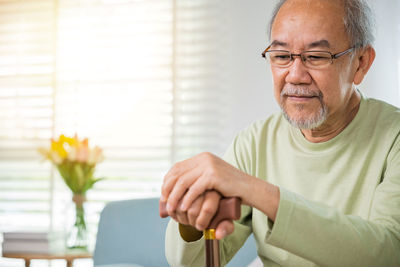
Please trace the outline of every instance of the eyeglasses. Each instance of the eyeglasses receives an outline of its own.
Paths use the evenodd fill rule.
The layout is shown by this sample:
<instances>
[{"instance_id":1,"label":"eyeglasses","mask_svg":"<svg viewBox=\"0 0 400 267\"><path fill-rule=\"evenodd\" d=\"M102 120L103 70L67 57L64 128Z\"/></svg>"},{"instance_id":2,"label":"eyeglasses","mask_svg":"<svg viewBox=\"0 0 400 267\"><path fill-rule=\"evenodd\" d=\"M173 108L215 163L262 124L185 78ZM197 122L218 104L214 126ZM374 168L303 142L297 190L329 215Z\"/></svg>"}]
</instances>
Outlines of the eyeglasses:
<instances>
[{"instance_id":1,"label":"eyeglasses","mask_svg":"<svg viewBox=\"0 0 400 267\"><path fill-rule=\"evenodd\" d=\"M333 59L336 59L352 51L356 47L352 47L342 52L337 53L333 54L327 51L304 51L299 54L294 54L288 51L282 50L269 50L272 46L268 46L262 54L262 56L268 60L272 66L281 67L283 68L288 67L293 63L295 57L300 57L305 67L313 69L321 69L333 63Z\"/></svg>"}]
</instances>

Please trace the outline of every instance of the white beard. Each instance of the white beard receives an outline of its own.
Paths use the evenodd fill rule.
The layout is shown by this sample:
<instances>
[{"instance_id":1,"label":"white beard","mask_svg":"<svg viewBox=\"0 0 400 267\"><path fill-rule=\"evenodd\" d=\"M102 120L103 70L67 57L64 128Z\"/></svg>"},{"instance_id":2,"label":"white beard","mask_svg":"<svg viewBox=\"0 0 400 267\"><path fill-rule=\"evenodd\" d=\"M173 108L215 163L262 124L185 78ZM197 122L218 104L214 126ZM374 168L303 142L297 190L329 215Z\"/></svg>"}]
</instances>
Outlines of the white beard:
<instances>
[{"instance_id":1,"label":"white beard","mask_svg":"<svg viewBox=\"0 0 400 267\"><path fill-rule=\"evenodd\" d=\"M283 89L281 93L281 101L280 106L284 116L290 124L294 127L301 129L314 129L322 125L326 121L328 114L328 107L323 103L322 99L322 95L317 93L311 92L306 89L289 88L287 89ZM320 100L321 106L317 113L312 115L307 118L299 118L291 117L288 113L285 105L283 102L283 100L286 95L310 96L318 96L319 100ZM298 109L301 111L303 107L299 104Z\"/></svg>"}]
</instances>

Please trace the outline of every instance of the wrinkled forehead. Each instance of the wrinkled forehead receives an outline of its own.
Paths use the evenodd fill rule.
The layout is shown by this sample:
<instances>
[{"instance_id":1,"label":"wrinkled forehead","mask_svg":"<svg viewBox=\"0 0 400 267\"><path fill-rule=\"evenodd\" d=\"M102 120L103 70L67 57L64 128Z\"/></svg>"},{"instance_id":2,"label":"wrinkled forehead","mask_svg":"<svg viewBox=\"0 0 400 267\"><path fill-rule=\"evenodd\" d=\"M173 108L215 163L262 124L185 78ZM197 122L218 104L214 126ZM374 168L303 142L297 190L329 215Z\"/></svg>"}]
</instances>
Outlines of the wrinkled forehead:
<instances>
[{"instance_id":1,"label":"wrinkled forehead","mask_svg":"<svg viewBox=\"0 0 400 267\"><path fill-rule=\"evenodd\" d=\"M337 15L339 19L342 19L344 14L344 0L287 0L281 7L278 13L286 13L284 12L293 13L307 12L305 13L312 14L316 15L319 14L323 16L329 15L328 17L324 17L327 19L335 17L334 15Z\"/></svg>"},{"instance_id":2,"label":"wrinkled forehead","mask_svg":"<svg viewBox=\"0 0 400 267\"><path fill-rule=\"evenodd\" d=\"M344 10L340 1L332 0L289 0L282 6L277 14L271 30L271 41L274 43L284 43L290 46L295 46L311 44L321 40L326 40L320 44L330 46L340 46L344 43L348 43L349 41L344 24Z\"/></svg>"}]
</instances>

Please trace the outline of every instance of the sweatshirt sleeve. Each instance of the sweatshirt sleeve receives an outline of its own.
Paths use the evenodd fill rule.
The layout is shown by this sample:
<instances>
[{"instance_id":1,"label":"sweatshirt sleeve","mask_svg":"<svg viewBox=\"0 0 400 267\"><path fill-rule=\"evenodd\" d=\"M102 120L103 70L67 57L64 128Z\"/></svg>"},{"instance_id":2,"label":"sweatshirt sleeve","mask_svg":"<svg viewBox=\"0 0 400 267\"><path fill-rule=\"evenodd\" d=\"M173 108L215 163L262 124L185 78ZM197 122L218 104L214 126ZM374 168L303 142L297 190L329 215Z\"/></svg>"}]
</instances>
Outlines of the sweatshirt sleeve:
<instances>
[{"instance_id":1,"label":"sweatshirt sleeve","mask_svg":"<svg viewBox=\"0 0 400 267\"><path fill-rule=\"evenodd\" d=\"M310 201L301 196L280 188L280 202L276 219L272 231L266 234L265 242L283 249L313 262L321 266L365 266L383 266L387 267L400 266L400 142L396 142L388 157L387 166L381 183L377 186L368 219L364 219L357 216L344 214L332 208L316 202Z\"/></svg>"}]
</instances>

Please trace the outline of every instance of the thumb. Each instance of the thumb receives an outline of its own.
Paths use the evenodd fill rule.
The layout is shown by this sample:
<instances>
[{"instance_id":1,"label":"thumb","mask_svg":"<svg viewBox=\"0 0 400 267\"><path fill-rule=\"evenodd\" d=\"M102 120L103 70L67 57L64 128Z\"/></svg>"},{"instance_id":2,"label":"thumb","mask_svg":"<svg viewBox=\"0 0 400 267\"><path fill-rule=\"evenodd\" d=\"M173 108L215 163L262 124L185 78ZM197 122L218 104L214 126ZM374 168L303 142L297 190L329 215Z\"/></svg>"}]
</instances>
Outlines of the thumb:
<instances>
[{"instance_id":1,"label":"thumb","mask_svg":"<svg viewBox=\"0 0 400 267\"><path fill-rule=\"evenodd\" d=\"M234 225L233 221L229 220L224 220L219 223L216 229L216 238L219 240L233 233L234 229Z\"/></svg>"}]
</instances>

